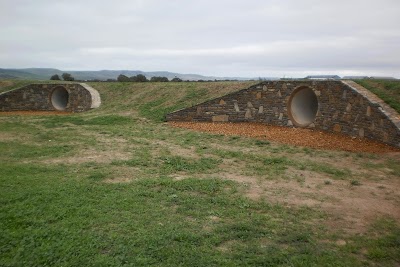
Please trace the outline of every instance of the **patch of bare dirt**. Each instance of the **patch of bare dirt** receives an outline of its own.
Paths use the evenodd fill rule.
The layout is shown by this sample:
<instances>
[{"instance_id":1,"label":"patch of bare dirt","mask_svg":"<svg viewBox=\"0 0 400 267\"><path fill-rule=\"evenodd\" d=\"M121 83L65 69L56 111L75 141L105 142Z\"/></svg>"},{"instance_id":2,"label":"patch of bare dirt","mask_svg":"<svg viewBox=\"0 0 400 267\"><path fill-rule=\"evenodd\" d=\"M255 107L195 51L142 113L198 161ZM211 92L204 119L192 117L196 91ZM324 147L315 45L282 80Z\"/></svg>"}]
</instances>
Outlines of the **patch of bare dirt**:
<instances>
[{"instance_id":1,"label":"patch of bare dirt","mask_svg":"<svg viewBox=\"0 0 400 267\"><path fill-rule=\"evenodd\" d=\"M9 133L4 132L0 132L0 140L3 141L11 141L19 139L19 137L11 134Z\"/></svg>"},{"instance_id":2,"label":"patch of bare dirt","mask_svg":"<svg viewBox=\"0 0 400 267\"><path fill-rule=\"evenodd\" d=\"M102 181L105 183L112 184L129 183L135 180L137 180L141 171L139 168L136 168L124 166L118 166L117 168L113 168L113 170L112 174L107 177L108 178Z\"/></svg>"},{"instance_id":3,"label":"patch of bare dirt","mask_svg":"<svg viewBox=\"0 0 400 267\"><path fill-rule=\"evenodd\" d=\"M381 153L394 152L400 153L400 149L378 142L363 138L354 138L344 135L319 131L309 129L274 126L258 123L222 123L200 122L168 122L172 127L184 128L199 131L213 133L228 135L236 135L250 137L299 146L309 147L317 149L336 150L355 152Z\"/></svg>"},{"instance_id":4,"label":"patch of bare dirt","mask_svg":"<svg viewBox=\"0 0 400 267\"><path fill-rule=\"evenodd\" d=\"M330 227L350 233L362 233L366 231L370 223L380 217L391 217L400 222L400 193L395 189L400 187L400 180L392 178L378 181L362 180L360 185L356 186L352 186L348 180L334 180L327 175L304 170L287 169L288 178L284 179L276 179L272 180L264 179L232 173L223 173L222 178L236 181L246 186L246 196L254 200L266 199L270 202L273 202L289 206L305 206L320 209L329 215L329 219L324 222Z\"/></svg>"},{"instance_id":5,"label":"patch of bare dirt","mask_svg":"<svg viewBox=\"0 0 400 267\"><path fill-rule=\"evenodd\" d=\"M112 161L123 160L127 160L131 158L131 153L110 150L104 151L99 151L91 149L86 149L75 155L70 157L53 158L48 160L43 161L44 163L53 164L60 164L58 163L67 164L77 164L89 162L104 163L111 163Z\"/></svg>"},{"instance_id":6,"label":"patch of bare dirt","mask_svg":"<svg viewBox=\"0 0 400 267\"><path fill-rule=\"evenodd\" d=\"M174 155L185 157L198 158L199 158L199 155L196 153L195 148L196 147L185 148L181 146L168 142L160 140L157 140L152 144L158 146L159 150L163 148L165 148L167 149Z\"/></svg>"}]
</instances>

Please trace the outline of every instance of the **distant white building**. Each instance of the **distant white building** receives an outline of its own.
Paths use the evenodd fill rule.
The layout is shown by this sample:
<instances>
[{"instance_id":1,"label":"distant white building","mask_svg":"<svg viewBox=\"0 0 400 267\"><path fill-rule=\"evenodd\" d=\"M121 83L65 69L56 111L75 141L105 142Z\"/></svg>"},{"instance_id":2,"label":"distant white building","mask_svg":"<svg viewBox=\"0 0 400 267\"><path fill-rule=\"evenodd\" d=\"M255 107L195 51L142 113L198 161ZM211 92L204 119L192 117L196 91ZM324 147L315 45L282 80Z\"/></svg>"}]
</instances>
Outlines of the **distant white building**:
<instances>
[{"instance_id":1,"label":"distant white building","mask_svg":"<svg viewBox=\"0 0 400 267\"><path fill-rule=\"evenodd\" d=\"M305 78L305 79L309 79L322 80L337 80L341 78L337 75L310 75L306 77Z\"/></svg>"}]
</instances>

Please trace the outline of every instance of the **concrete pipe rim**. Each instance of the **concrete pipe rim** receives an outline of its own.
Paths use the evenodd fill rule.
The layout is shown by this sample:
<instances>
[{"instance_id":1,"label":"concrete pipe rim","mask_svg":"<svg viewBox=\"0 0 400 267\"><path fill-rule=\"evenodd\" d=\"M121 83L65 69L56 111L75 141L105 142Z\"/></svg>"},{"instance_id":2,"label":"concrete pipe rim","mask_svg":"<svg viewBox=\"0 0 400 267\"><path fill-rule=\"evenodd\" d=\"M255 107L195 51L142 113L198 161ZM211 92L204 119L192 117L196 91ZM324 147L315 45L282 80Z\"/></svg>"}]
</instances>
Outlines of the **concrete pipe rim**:
<instances>
[{"instance_id":1,"label":"concrete pipe rim","mask_svg":"<svg viewBox=\"0 0 400 267\"><path fill-rule=\"evenodd\" d=\"M306 127L315 122L316 116L318 112L319 107L319 103L318 98L313 89L307 86L302 86L297 88L292 92L288 101L288 113L289 117L294 125L300 127Z\"/></svg>"},{"instance_id":2,"label":"concrete pipe rim","mask_svg":"<svg viewBox=\"0 0 400 267\"><path fill-rule=\"evenodd\" d=\"M52 105L56 110L63 111L67 109L69 102L69 93L67 89L64 87L62 86L58 86L52 90L50 97L50 101Z\"/></svg>"}]
</instances>

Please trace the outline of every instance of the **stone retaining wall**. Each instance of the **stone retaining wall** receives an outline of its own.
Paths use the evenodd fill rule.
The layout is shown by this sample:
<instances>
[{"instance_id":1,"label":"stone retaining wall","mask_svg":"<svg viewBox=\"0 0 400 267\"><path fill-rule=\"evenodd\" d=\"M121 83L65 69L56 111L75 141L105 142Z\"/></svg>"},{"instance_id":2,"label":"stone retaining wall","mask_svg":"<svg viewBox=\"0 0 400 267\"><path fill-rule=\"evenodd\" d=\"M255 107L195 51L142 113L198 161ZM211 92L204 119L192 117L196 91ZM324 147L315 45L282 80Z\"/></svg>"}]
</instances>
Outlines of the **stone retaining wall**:
<instances>
[{"instance_id":1,"label":"stone retaining wall","mask_svg":"<svg viewBox=\"0 0 400 267\"><path fill-rule=\"evenodd\" d=\"M79 84L32 84L24 87L0 94L0 111L55 111L59 110L54 105L52 101L52 93L58 88L66 91L68 94L65 107L61 110L68 112L80 112L89 110L100 106L101 102L99 93L91 87L85 84Z\"/></svg>"},{"instance_id":2,"label":"stone retaining wall","mask_svg":"<svg viewBox=\"0 0 400 267\"><path fill-rule=\"evenodd\" d=\"M399 114L381 101L377 101L377 97L364 88L350 81L294 81L276 81L264 82L228 95L211 100L189 108L184 109L171 113L166 116L167 121L195 121L232 122L258 122L275 125L294 127L298 124L294 121L290 103L292 93L302 88L311 88L318 100L318 106L314 120L305 127L321 130L341 133L355 137L364 137L376 140L395 146L400 147L400 123Z\"/></svg>"}]
</instances>

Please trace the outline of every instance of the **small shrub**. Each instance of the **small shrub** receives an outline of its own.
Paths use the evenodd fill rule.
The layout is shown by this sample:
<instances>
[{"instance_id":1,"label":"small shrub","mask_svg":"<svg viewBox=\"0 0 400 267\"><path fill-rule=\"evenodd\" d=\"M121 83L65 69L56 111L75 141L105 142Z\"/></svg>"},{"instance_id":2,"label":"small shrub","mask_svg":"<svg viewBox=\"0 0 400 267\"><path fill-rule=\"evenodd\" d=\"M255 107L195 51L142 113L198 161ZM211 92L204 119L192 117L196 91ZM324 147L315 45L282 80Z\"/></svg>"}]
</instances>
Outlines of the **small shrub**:
<instances>
[{"instance_id":1,"label":"small shrub","mask_svg":"<svg viewBox=\"0 0 400 267\"><path fill-rule=\"evenodd\" d=\"M255 143L255 145L260 146L270 145L270 142L266 140L256 140Z\"/></svg>"}]
</instances>

